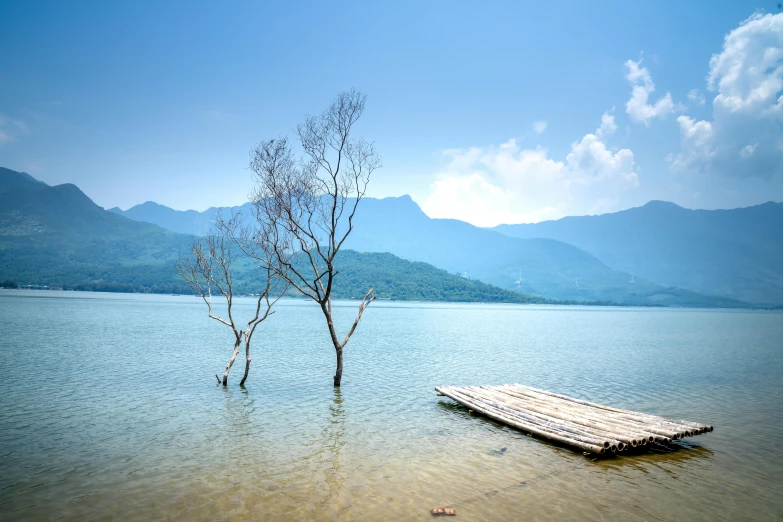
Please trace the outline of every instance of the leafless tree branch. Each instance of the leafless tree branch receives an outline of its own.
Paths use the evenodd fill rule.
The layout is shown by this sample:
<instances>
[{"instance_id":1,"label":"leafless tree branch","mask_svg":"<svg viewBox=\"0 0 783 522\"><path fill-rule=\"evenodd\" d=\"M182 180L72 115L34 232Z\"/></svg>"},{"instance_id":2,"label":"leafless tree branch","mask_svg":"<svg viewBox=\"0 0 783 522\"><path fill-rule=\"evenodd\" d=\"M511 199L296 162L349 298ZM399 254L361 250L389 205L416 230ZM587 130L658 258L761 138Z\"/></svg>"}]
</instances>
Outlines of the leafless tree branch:
<instances>
[{"instance_id":1,"label":"leafless tree branch","mask_svg":"<svg viewBox=\"0 0 783 522\"><path fill-rule=\"evenodd\" d=\"M381 160L372 143L351 137L352 129L364 111L366 96L353 90L338 95L329 107L319 116L308 116L296 129L303 156L298 162L286 137L262 141L251 152L250 168L256 185L250 199L254 205L255 227L241 233L237 243L243 251L258 260L261 252L264 259L274 259L276 263L266 265L296 290L319 304L324 315L337 356L337 371L334 378L334 386L340 386L342 371L342 351L355 330L364 311L375 298L371 289L360 303L358 314L346 336L342 341L338 339L332 319L332 296L334 279L338 272L334 260L354 227L354 220L359 203L364 196L372 173L381 166Z\"/></svg>"},{"instance_id":2,"label":"leafless tree branch","mask_svg":"<svg viewBox=\"0 0 783 522\"><path fill-rule=\"evenodd\" d=\"M246 350L246 363L244 377L239 385L244 385L248 375L251 360L250 353L250 341L258 325L269 317L273 312L272 308L287 289L287 282L277 276L278 270L274 269L274 262L268 259L260 265L266 272L265 286L257 298L255 314L242 329L238 327L233 314L234 310L233 264L239 257L232 252L231 244L237 244L243 252L242 244L237 243L238 233L242 217L238 215L225 220L218 216L217 231L204 238L197 238L192 245L189 256L180 258L176 263L176 270L198 297L199 295L207 306L209 317L231 328L235 339L234 348L223 375L222 384L226 386L230 370L238 354L240 346L244 339ZM212 290L213 286L224 298L226 303L227 320L214 313L212 300ZM221 377L215 376L220 383Z\"/></svg>"}]
</instances>

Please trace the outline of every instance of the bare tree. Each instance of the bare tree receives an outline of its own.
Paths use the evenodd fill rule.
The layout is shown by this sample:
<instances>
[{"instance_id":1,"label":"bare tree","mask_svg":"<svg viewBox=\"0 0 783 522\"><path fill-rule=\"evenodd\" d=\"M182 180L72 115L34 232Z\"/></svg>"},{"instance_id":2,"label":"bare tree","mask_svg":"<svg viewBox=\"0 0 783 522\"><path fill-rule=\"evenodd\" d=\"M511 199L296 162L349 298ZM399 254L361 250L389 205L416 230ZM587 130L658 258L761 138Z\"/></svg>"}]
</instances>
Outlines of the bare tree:
<instances>
[{"instance_id":1,"label":"bare tree","mask_svg":"<svg viewBox=\"0 0 783 522\"><path fill-rule=\"evenodd\" d=\"M335 258L354 226L354 219L360 200L364 197L371 174L381 163L372 143L350 137L352 128L364 111L366 96L353 90L339 94L328 108L319 116L309 116L296 128L303 155L297 159L286 137L261 142L251 153L251 168L256 186L251 197L257 222L254 231L246 231L238 243L248 252L260 252L272 259L276 274L305 296L318 303L323 313L336 354L335 386L340 386L343 368L343 350L356 328L365 309L376 298L371 288L362 299L357 314L346 336L339 338L333 322L332 296L335 277L339 272L335 266Z\"/></svg>"},{"instance_id":2,"label":"bare tree","mask_svg":"<svg viewBox=\"0 0 783 522\"><path fill-rule=\"evenodd\" d=\"M274 313L273 306L285 292L287 286L284 281L277 277L272 264L267 262L263 267L266 273L265 286L256 301L255 313L243 330L238 326L233 314L234 296L232 264L237 260L237 256L232 254L230 236L223 234L212 234L203 239L197 238L191 247L191 256L178 259L176 266L177 271L195 293L203 299L208 308L209 317L231 328L235 339L233 351L223 375L222 385L226 386L231 368L238 354L243 340L245 344L246 360L244 374L239 386L244 386L251 365L251 340L257 326ZM226 300L227 319L214 314L212 299L213 288ZM235 226L235 219L223 223L224 227ZM216 375L219 384L221 379Z\"/></svg>"}]
</instances>

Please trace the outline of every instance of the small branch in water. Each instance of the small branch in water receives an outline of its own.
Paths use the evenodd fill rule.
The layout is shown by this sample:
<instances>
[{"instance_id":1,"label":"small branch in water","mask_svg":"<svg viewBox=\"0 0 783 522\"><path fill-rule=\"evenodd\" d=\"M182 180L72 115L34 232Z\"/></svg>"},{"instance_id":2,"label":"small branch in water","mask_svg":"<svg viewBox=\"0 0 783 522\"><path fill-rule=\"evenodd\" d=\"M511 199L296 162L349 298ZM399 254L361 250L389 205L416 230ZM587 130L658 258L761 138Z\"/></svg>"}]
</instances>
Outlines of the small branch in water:
<instances>
[{"instance_id":1,"label":"small branch in water","mask_svg":"<svg viewBox=\"0 0 783 522\"><path fill-rule=\"evenodd\" d=\"M217 374L215 376L218 382L218 384L221 384L222 382L220 378L219 378Z\"/></svg>"}]
</instances>

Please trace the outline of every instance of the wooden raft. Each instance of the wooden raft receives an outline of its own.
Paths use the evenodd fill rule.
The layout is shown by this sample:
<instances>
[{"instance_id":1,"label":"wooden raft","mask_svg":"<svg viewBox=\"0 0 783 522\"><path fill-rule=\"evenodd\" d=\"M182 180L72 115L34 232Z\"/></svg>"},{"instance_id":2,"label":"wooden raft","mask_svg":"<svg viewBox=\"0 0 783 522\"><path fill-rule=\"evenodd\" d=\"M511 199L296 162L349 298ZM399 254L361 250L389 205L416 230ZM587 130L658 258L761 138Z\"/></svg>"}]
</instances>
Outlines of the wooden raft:
<instances>
[{"instance_id":1,"label":"wooden raft","mask_svg":"<svg viewBox=\"0 0 783 522\"><path fill-rule=\"evenodd\" d=\"M468 408L495 420L531 434L596 454L625 451L650 444L670 443L681 438L714 431L711 426L614 408L518 384L509 385L456 387L442 386L434 388L438 393L448 397Z\"/></svg>"}]
</instances>

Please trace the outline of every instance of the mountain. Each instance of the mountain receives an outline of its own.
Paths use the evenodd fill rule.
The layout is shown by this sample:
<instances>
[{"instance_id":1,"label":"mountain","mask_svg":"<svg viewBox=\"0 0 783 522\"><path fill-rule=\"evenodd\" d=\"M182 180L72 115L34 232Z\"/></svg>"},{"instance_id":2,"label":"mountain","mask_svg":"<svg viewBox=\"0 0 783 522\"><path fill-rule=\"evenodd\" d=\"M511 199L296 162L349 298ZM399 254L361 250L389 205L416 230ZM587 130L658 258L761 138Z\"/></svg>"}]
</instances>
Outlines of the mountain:
<instances>
[{"instance_id":1,"label":"mountain","mask_svg":"<svg viewBox=\"0 0 783 522\"><path fill-rule=\"evenodd\" d=\"M105 210L97 205L73 184L50 186L22 173L0 167L0 281L9 280L25 285L42 285L85 290L163 292L187 292L187 288L174 270L174 261L186 252L195 237L169 231L153 224L135 221ZM381 298L397 299L497 302L546 302L542 299L505 290L451 274L427 264L406 261L389 254L370 254L344 250L337 259L340 270L335 283L335 298L361 297L372 286ZM257 292L261 283L251 263L240 261L237 267L235 288L238 293Z\"/></svg>"},{"instance_id":2,"label":"mountain","mask_svg":"<svg viewBox=\"0 0 783 522\"><path fill-rule=\"evenodd\" d=\"M408 261L388 253L364 253L348 249L339 251L335 262L339 269L335 279L335 297L360 299L371 287L380 298L398 300L524 303L546 303L552 301L518 292L504 290L477 280L467 279L450 273L426 263ZM304 256L299 261L303 270L308 269Z\"/></svg>"},{"instance_id":3,"label":"mountain","mask_svg":"<svg viewBox=\"0 0 783 522\"><path fill-rule=\"evenodd\" d=\"M344 246L360 252L387 252L407 260L429 263L439 268L509 290L532 294L551 299L582 301L607 301L630 304L658 304L688 306L738 306L734 300L704 296L690 291L655 284L638 277L632 283L630 274L613 270L593 256L569 244L549 239L516 239L457 220L429 218L409 196L382 199L366 198L362 200L355 221L355 228ZM162 226L168 226L185 221L187 212L169 210L152 212L153 207L148 203L134 207L122 214L129 216L141 216ZM250 214L248 204L241 207L208 210L197 217L187 214L190 224L209 222L219 210L227 214L241 210L246 215Z\"/></svg>"},{"instance_id":4,"label":"mountain","mask_svg":"<svg viewBox=\"0 0 783 522\"><path fill-rule=\"evenodd\" d=\"M73 184L65 184L52 187L25 174L0 167L0 279L13 279L22 284L55 284L61 286L88 285L92 289L141 288L166 291L179 285L170 268L177 257L188 250L192 237L174 233L152 224L140 223L106 211L91 200Z\"/></svg>"},{"instance_id":5,"label":"mountain","mask_svg":"<svg viewBox=\"0 0 783 522\"><path fill-rule=\"evenodd\" d=\"M360 251L387 251L406 259L424 261L449 271L461 273L501 287L556 299L583 301L606 301L631 304L658 304L688 306L730 306L738 304L730 299L716 299L685 290L657 284L611 268L592 255L572 245L552 239L523 239L513 238L457 220L429 218L409 196L393 198L363 200L357 213L355 230L346 243L347 247Z\"/></svg>"},{"instance_id":6,"label":"mountain","mask_svg":"<svg viewBox=\"0 0 783 522\"><path fill-rule=\"evenodd\" d=\"M168 230L184 234L203 236L209 233L221 208L212 207L202 213L192 210L178 211L151 201L142 204L136 205L124 211L116 207L108 209L109 211L137 221L155 224ZM236 207L232 210L243 211L247 216L251 215L251 205L248 203L240 207ZM232 209L222 209L229 214Z\"/></svg>"},{"instance_id":7,"label":"mountain","mask_svg":"<svg viewBox=\"0 0 783 522\"><path fill-rule=\"evenodd\" d=\"M662 284L676 286L702 293L762 304L783 305L783 203L767 203L751 207L728 210L689 210L669 202L653 201L641 207L604 215L571 217L534 224L501 225L493 229L513 238L545 238L567 242L595 256L612 268Z\"/></svg>"}]
</instances>

